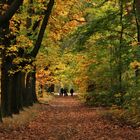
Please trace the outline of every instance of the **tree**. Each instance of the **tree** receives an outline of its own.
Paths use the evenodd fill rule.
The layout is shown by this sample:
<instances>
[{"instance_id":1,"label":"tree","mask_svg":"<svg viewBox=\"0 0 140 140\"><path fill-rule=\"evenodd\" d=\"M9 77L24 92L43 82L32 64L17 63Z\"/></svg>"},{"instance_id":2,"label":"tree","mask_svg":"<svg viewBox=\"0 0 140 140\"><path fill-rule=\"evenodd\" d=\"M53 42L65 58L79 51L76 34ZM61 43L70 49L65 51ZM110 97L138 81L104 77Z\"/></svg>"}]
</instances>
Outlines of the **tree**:
<instances>
[{"instance_id":1,"label":"tree","mask_svg":"<svg viewBox=\"0 0 140 140\"><path fill-rule=\"evenodd\" d=\"M9 0L6 2L7 1L3 1L1 0L0 2L1 2L3 9L5 4L5 7L7 3L8 4L11 6L7 9L9 10L6 9L6 13L5 11L3 15L0 15L0 27L4 26L5 23L8 23L13 16L17 11L22 4L23 2L23 0L18 1L20 0Z\"/></svg>"},{"instance_id":2,"label":"tree","mask_svg":"<svg viewBox=\"0 0 140 140\"><path fill-rule=\"evenodd\" d=\"M10 59L13 59L14 55L10 56L6 56L6 50L9 48L10 44L10 40L12 36L10 34L10 29L9 27L10 21L13 16L22 4L23 2L22 0L20 1L15 0L11 1L7 1L9 2L7 4L6 1L1 1L1 7L2 5L0 20L0 28L2 29L1 38L1 45L4 45L4 48L2 50L2 70L1 87L1 91L2 107L2 111L5 117L6 116L11 115L11 109L9 107L10 103L11 91L11 87L6 88L5 85L11 82L11 77L8 77L8 73L7 73L10 67ZM9 89L9 93L8 95L8 91ZM6 60L7 62L7 63L5 62ZM3 13L4 11L4 15ZM6 82L7 80L7 83Z\"/></svg>"},{"instance_id":3,"label":"tree","mask_svg":"<svg viewBox=\"0 0 140 140\"><path fill-rule=\"evenodd\" d=\"M135 66L134 70L135 69L136 84L137 85L138 85L139 73L140 73L139 70L139 64L140 58L139 60L140 56L139 54L140 50L140 44L139 46L140 38L140 1L138 0L134 0L133 4L134 2L134 10L136 23L137 29L137 40L139 48L138 46L138 48L135 56L138 62Z\"/></svg>"},{"instance_id":4,"label":"tree","mask_svg":"<svg viewBox=\"0 0 140 140\"><path fill-rule=\"evenodd\" d=\"M70 79L72 75L70 74L69 73L69 65L65 64L65 56L67 61L69 59L72 59L71 56L69 58L66 53L66 55L65 54L64 49L66 46L63 44L61 47L60 43L63 42L64 37L65 37L76 28L80 25L85 23L83 8L84 3L82 1L76 0L73 0L69 1L57 1L55 6L55 10L52 13L52 15L49 21L47 33L49 33L48 34L47 38L46 36L42 44L42 49L41 53L37 54L41 57L44 56L48 56L40 62L40 59L37 59L37 70L40 65L43 65L44 68L49 62L50 66L49 69L53 74L53 79L55 79L54 82L59 88L60 84L61 83L69 83ZM47 83L49 83L49 81L43 80Z\"/></svg>"},{"instance_id":5,"label":"tree","mask_svg":"<svg viewBox=\"0 0 140 140\"><path fill-rule=\"evenodd\" d=\"M9 40L9 44L4 40L3 44L6 42L3 54L2 69L2 110L3 116L11 116L13 112L14 113L19 113L19 110L22 109L22 105L27 106L34 104L32 103L37 101L37 100L35 92L35 67L33 64L33 62L40 48L43 37L46 27L48 23L49 17L54 4L54 0L50 0L45 10L42 24L40 28L37 40L35 40L35 44L31 52L27 53L27 50L26 48L22 48L22 44L17 44L23 41L19 40L18 40L17 36L14 36L14 38L8 38ZM13 26L13 29L17 29L18 33L19 32L23 29L24 29L23 25L22 26L23 28L19 27L20 25L15 24L15 28ZM24 37L27 41L27 37L29 37L28 33L26 38L24 35L20 35L20 37ZM28 73L23 72L22 69L26 70L28 67ZM13 44L10 44L10 43L13 39L16 40ZM36 28L32 28L32 33L34 33ZM19 16L22 11L21 9L20 13L16 13L18 14L19 14ZM30 44L27 44L27 49L29 45ZM10 51L8 51L9 49L10 47ZM25 102L22 101L26 100L25 101ZM14 85L17 84L16 86Z\"/></svg>"},{"instance_id":6,"label":"tree","mask_svg":"<svg viewBox=\"0 0 140 140\"><path fill-rule=\"evenodd\" d=\"M136 41L136 24L134 24L133 5L132 1L124 3L123 1L104 1L100 0L102 1L87 2L87 10L85 16L87 23L81 26L71 35L67 37L63 44L68 47L70 52L73 52L74 55L80 55L80 60L78 60L75 75L77 75L75 80L79 87L82 87L82 91L86 92L87 88L92 86L87 84L91 82L94 87L92 93L96 92L100 97L100 93L106 93L106 98L111 99L112 104L122 105L124 102L125 94L130 85L132 86L131 76L131 70L129 66L134 61L134 57L133 57L135 50L132 43ZM109 81L111 82L104 82Z\"/></svg>"}]
</instances>

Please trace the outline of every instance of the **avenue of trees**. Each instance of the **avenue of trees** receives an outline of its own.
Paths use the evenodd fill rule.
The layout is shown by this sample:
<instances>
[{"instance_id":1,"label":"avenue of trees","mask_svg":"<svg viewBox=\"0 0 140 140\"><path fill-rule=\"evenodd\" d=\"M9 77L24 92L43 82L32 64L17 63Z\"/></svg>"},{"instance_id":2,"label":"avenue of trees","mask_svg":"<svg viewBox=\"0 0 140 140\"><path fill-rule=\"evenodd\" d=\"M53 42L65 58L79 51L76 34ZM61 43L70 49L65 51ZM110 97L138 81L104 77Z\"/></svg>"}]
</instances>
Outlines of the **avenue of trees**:
<instances>
[{"instance_id":1,"label":"avenue of trees","mask_svg":"<svg viewBox=\"0 0 140 140\"><path fill-rule=\"evenodd\" d=\"M47 1L43 0L38 1L28 0L0 0L0 38L1 62L1 113L2 117L10 116L14 113L19 113L20 110L23 110L23 107L33 106L33 103L37 102L36 89L35 90L36 84L36 69L35 60L41 46L42 41L49 18L54 4L54 0Z\"/></svg>"},{"instance_id":2,"label":"avenue of trees","mask_svg":"<svg viewBox=\"0 0 140 140\"><path fill-rule=\"evenodd\" d=\"M48 0L47 2L44 0L26 0L22 1L16 0L0 0L0 38L1 72L1 108L2 116L12 116L13 113L17 113L25 107L33 105L33 103L37 102L36 89L36 79L42 87L46 84L50 85L54 84L59 86L74 87L76 91L80 93L79 98L89 105L100 106L118 106L135 116L139 117L140 99L140 0L62 0L58 0L54 5L54 0ZM45 31L47 25L47 30Z\"/></svg>"},{"instance_id":3,"label":"avenue of trees","mask_svg":"<svg viewBox=\"0 0 140 140\"><path fill-rule=\"evenodd\" d=\"M126 110L125 114L129 114L130 113L132 117L139 118L140 110L139 112L140 104L140 0L109 0L105 1L101 0L95 1L91 1L85 2L84 7L83 5L84 16L86 23L80 26L72 33L63 40L62 45L75 61L69 61L70 70L71 69L75 70L71 72L71 77L73 77L74 82L79 88L80 94L81 92L80 98L85 102L90 105L101 106L119 106Z\"/></svg>"}]
</instances>

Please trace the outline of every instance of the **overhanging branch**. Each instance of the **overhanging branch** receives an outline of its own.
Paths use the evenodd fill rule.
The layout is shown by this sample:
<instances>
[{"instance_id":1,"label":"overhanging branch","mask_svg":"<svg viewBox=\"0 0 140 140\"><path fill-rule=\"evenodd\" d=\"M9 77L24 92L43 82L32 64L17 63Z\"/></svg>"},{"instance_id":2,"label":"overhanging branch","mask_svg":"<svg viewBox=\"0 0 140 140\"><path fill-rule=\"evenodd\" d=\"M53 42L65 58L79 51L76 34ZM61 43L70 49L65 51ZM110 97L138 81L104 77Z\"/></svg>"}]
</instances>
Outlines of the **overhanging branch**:
<instances>
[{"instance_id":1,"label":"overhanging branch","mask_svg":"<svg viewBox=\"0 0 140 140\"><path fill-rule=\"evenodd\" d=\"M49 18L54 4L54 0L50 0L47 6L47 10L45 10L45 15L40 29L37 40L36 41L35 45L33 49L30 54L32 58L33 57L37 57L36 56L38 53L39 49L40 49L43 38L45 31L46 27L48 23Z\"/></svg>"}]
</instances>

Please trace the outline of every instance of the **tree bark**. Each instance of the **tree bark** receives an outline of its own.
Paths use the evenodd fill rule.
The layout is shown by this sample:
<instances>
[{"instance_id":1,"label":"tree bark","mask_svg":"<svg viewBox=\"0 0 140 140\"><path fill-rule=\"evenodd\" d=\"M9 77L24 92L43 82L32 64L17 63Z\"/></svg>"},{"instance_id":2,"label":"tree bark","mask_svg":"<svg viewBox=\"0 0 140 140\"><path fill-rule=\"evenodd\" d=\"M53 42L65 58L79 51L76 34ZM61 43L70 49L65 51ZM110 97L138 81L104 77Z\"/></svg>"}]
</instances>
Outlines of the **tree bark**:
<instances>
[{"instance_id":1,"label":"tree bark","mask_svg":"<svg viewBox=\"0 0 140 140\"><path fill-rule=\"evenodd\" d=\"M12 98L11 99L11 108L12 114L19 114L19 110L18 99L18 93L19 95L18 91L20 87L19 88L19 83L17 82L18 80L17 74L15 74L12 76L12 80L10 84L8 85L11 86L12 86L11 91Z\"/></svg>"},{"instance_id":2,"label":"tree bark","mask_svg":"<svg viewBox=\"0 0 140 140\"><path fill-rule=\"evenodd\" d=\"M118 65L119 75L118 80L119 88L118 90L121 94L123 89L121 88L123 88L122 85L122 53L123 39L123 29L124 31L123 22L123 3L124 2L120 1L120 21L121 29L120 34L120 38L119 42L120 40L119 47L119 51L118 49L119 56Z\"/></svg>"},{"instance_id":3,"label":"tree bark","mask_svg":"<svg viewBox=\"0 0 140 140\"><path fill-rule=\"evenodd\" d=\"M32 93L33 101L34 103L38 102L37 96L36 93L36 66L34 66L34 71L32 73Z\"/></svg>"},{"instance_id":4,"label":"tree bark","mask_svg":"<svg viewBox=\"0 0 140 140\"><path fill-rule=\"evenodd\" d=\"M46 27L48 23L49 18L54 4L54 0L50 0L47 6L47 10L45 10L45 15L40 29L37 40L33 49L30 54L31 56L35 58L36 57L41 46L41 45L45 31Z\"/></svg>"},{"instance_id":5,"label":"tree bark","mask_svg":"<svg viewBox=\"0 0 140 140\"><path fill-rule=\"evenodd\" d=\"M6 14L0 15L0 27L4 25L6 23L10 21L10 20L17 11L22 4L23 2L23 0L14 0L11 5L9 9L4 13Z\"/></svg>"},{"instance_id":6,"label":"tree bark","mask_svg":"<svg viewBox=\"0 0 140 140\"><path fill-rule=\"evenodd\" d=\"M134 0L133 6L135 15L137 30L137 36L138 46L139 44L138 49L135 55L136 59L136 60L140 61L140 53L139 55L140 47L140 0ZM135 68L136 85L137 87L139 82L139 80L138 82L140 74L140 70L138 66Z\"/></svg>"},{"instance_id":7,"label":"tree bark","mask_svg":"<svg viewBox=\"0 0 140 140\"><path fill-rule=\"evenodd\" d=\"M36 41L35 45L33 49L29 55L32 58L36 58L37 55L41 46L41 45L45 31L46 27L48 23L49 18L54 4L54 0L50 0L47 6L47 10L45 10L45 15L40 29L37 40ZM36 70L35 67L32 71L34 72L29 72L27 75L26 85L26 89L28 94L28 99L32 100L30 101L32 102L28 103L32 105L33 102L37 102L36 90L35 87L36 83L36 79L35 74L36 74Z\"/></svg>"},{"instance_id":8,"label":"tree bark","mask_svg":"<svg viewBox=\"0 0 140 140\"><path fill-rule=\"evenodd\" d=\"M33 105L33 101L32 88L32 72L28 72L27 74L26 81L26 105L28 106L32 106Z\"/></svg>"},{"instance_id":9,"label":"tree bark","mask_svg":"<svg viewBox=\"0 0 140 140\"><path fill-rule=\"evenodd\" d=\"M0 105L0 122L2 123L3 122L2 118L1 107Z\"/></svg>"},{"instance_id":10,"label":"tree bark","mask_svg":"<svg viewBox=\"0 0 140 140\"><path fill-rule=\"evenodd\" d=\"M2 116L11 116L12 114L10 104L11 106L11 92L10 92L12 88L11 82L12 78L13 77L9 76L9 71L11 68L12 58L13 60L12 56L6 56L6 51L9 46L10 46L10 42L9 38L5 37L10 33L9 26L9 21L6 25L5 23L5 28L2 29L4 29L2 35L3 33L3 39L2 46L3 44L5 48L2 51L2 61L1 76L2 74L1 79L1 104L2 112Z\"/></svg>"},{"instance_id":11,"label":"tree bark","mask_svg":"<svg viewBox=\"0 0 140 140\"><path fill-rule=\"evenodd\" d=\"M4 49L2 51L2 69L1 86L1 100L2 112L2 116L12 116L12 113L15 112L19 112L19 110L17 104L16 96L17 94L15 84L14 82L16 81L15 76L17 76L13 74L12 76L9 72L11 70L12 70L13 65L12 62L15 56L14 57L11 53L10 56L8 56L6 54L6 50L10 47L11 41L10 43L11 39L9 36L10 35L9 22L12 17L19 8L20 5L22 4L23 0L11 0L7 1L2 1L10 4L11 4L9 9L2 15L0 15L0 26L2 30L2 44L4 47ZM4 2L3 4L5 4Z\"/></svg>"}]
</instances>

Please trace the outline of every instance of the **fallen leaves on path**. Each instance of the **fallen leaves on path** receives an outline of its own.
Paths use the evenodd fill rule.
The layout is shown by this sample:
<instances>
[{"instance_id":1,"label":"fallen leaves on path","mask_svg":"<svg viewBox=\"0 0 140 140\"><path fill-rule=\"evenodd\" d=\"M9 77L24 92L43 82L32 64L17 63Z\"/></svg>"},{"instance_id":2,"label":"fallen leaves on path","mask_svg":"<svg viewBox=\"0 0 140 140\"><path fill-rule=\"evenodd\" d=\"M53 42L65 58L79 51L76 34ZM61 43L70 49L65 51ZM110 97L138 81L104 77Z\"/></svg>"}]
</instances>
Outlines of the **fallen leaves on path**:
<instances>
[{"instance_id":1,"label":"fallen leaves on path","mask_svg":"<svg viewBox=\"0 0 140 140\"><path fill-rule=\"evenodd\" d=\"M42 110L41 110L39 114L35 119L25 126L12 129L10 132L3 130L0 131L0 140L140 140L140 130L139 128L135 129L128 126L121 126L114 124L110 121L102 118L98 112L103 110L104 109L94 108L89 108L79 103L75 98L71 97L57 97L48 105L41 105Z\"/></svg>"}]
</instances>

